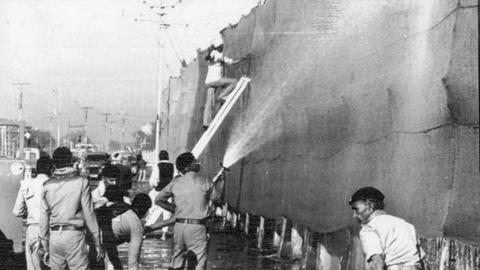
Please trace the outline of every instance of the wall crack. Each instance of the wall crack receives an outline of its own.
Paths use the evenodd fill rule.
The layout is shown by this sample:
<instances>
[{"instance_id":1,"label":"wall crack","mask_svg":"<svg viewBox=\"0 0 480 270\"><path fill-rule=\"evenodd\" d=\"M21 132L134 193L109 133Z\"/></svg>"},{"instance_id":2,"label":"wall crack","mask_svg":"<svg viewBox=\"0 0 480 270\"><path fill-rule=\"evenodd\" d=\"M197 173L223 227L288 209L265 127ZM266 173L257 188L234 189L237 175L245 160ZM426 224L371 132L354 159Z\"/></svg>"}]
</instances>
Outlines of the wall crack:
<instances>
[{"instance_id":1,"label":"wall crack","mask_svg":"<svg viewBox=\"0 0 480 270\"><path fill-rule=\"evenodd\" d=\"M285 155L279 154L274 156L270 158L264 157L251 161L256 164L264 162L270 162L278 160L288 160L301 158L304 159L306 158L318 160L328 160L336 156L347 149L353 146L358 145L366 145L374 143L388 138L394 135L407 135L426 134L432 131L440 129L445 127L452 126L466 126L473 127L469 125L460 124L454 121L452 122L447 122L440 125L429 128L423 130L415 131L394 131L383 136L375 138L369 140L352 142L347 144L340 149L328 155L301 154L291 154ZM479 128L477 127L473 126L475 128Z\"/></svg>"},{"instance_id":2,"label":"wall crack","mask_svg":"<svg viewBox=\"0 0 480 270\"><path fill-rule=\"evenodd\" d=\"M424 29L412 34L404 35L403 38L402 38L395 40L389 44L381 48L380 48L373 52L365 55L360 56L357 58L358 60L370 57L375 55L388 48L393 47L393 46L402 42L405 40L415 37L419 35L424 34L436 28L440 25L445 21L457 11L460 9L476 8L479 5L469 6L462 6L458 0L457 6L453 9L446 15L436 23Z\"/></svg>"}]
</instances>

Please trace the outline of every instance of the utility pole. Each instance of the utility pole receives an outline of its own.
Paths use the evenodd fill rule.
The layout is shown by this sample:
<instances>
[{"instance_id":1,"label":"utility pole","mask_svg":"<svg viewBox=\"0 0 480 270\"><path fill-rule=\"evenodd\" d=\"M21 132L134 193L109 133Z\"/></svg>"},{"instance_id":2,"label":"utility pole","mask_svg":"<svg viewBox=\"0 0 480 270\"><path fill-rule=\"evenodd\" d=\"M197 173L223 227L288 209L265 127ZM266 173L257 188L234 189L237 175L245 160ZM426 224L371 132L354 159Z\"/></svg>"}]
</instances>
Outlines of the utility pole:
<instances>
[{"instance_id":1,"label":"utility pole","mask_svg":"<svg viewBox=\"0 0 480 270\"><path fill-rule=\"evenodd\" d=\"M87 144L88 142L87 129L88 115L88 111L92 109L93 109L93 107L85 106L83 107L82 107L79 109L85 110L85 123L84 130L85 134L84 143Z\"/></svg>"},{"instance_id":2,"label":"utility pole","mask_svg":"<svg viewBox=\"0 0 480 270\"><path fill-rule=\"evenodd\" d=\"M158 75L157 80L157 105L156 120L155 143L155 159L158 164L158 157L160 150L160 131L161 127L160 123L161 107L162 83L162 50L163 46L161 42L162 38L162 30L166 29L172 25L167 23L162 20L161 21L149 20L139 19L135 19L135 21L147 22L158 23L160 31L159 32L159 37L157 55L157 59L158 63L157 70ZM155 6L151 6L150 9L157 7ZM159 6L161 9L165 7ZM162 17L163 15L158 14Z\"/></svg>"},{"instance_id":3,"label":"utility pole","mask_svg":"<svg viewBox=\"0 0 480 270\"><path fill-rule=\"evenodd\" d=\"M158 45L158 54L157 58L158 64L158 74L157 105L156 123L155 144L155 159L157 164L159 162L159 158L158 158L160 150L160 125L161 105L162 83L162 72L161 59L160 61L161 55L161 49L162 45L161 44L159 40Z\"/></svg>"},{"instance_id":4,"label":"utility pole","mask_svg":"<svg viewBox=\"0 0 480 270\"><path fill-rule=\"evenodd\" d=\"M161 22L159 25L160 30L158 46L158 53L157 57L158 65L158 69L157 74L158 72L157 101L157 108L156 123L155 146L155 159L157 163L159 162L158 155L159 157L160 147L161 123L161 105L162 101L161 99L163 87L162 84L162 79L163 75L162 68L162 60L164 59L163 54L162 48L163 50L163 45L161 42L162 38L161 34L162 30L166 29L171 25ZM167 117L168 119L168 114Z\"/></svg>"},{"instance_id":5,"label":"utility pole","mask_svg":"<svg viewBox=\"0 0 480 270\"><path fill-rule=\"evenodd\" d=\"M23 121L23 92L24 86L27 86L31 84L28 82L16 82L11 84L14 86L17 86L19 91L19 104L18 102L19 115L18 119L19 121Z\"/></svg>"},{"instance_id":6,"label":"utility pole","mask_svg":"<svg viewBox=\"0 0 480 270\"><path fill-rule=\"evenodd\" d=\"M50 133L51 129L52 129L52 125L53 117L54 116L50 115L49 120L49 134L48 132L49 138L49 154L51 158L52 155L52 137Z\"/></svg>"},{"instance_id":7,"label":"utility pole","mask_svg":"<svg viewBox=\"0 0 480 270\"><path fill-rule=\"evenodd\" d=\"M105 117L105 122L104 126L105 130L105 148L104 148L107 153L109 151L108 138L109 138L108 133L108 125L109 121L108 117L112 114L108 113L103 113L103 114Z\"/></svg>"},{"instance_id":8,"label":"utility pole","mask_svg":"<svg viewBox=\"0 0 480 270\"><path fill-rule=\"evenodd\" d=\"M52 89L52 90L57 96L57 105L56 109L57 123L57 147L60 147L61 141L60 119L61 121L60 116L61 95L61 91L56 89Z\"/></svg>"},{"instance_id":9,"label":"utility pole","mask_svg":"<svg viewBox=\"0 0 480 270\"><path fill-rule=\"evenodd\" d=\"M126 147L124 146L125 140L125 130L126 114L125 109L122 107L120 115L121 117L122 129L121 131L122 135L121 140L121 144L122 150Z\"/></svg>"}]
</instances>

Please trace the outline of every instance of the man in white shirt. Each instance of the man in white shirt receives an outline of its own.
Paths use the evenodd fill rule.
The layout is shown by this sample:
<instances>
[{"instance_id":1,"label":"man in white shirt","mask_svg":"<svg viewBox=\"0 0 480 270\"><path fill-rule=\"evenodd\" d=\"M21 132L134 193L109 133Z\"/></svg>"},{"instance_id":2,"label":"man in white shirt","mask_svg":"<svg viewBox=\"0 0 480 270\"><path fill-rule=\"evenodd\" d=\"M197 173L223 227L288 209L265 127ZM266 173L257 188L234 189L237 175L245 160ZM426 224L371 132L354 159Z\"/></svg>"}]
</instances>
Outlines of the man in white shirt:
<instances>
[{"instance_id":1,"label":"man in white shirt","mask_svg":"<svg viewBox=\"0 0 480 270\"><path fill-rule=\"evenodd\" d=\"M237 84L237 80L233 78L224 77L224 65L230 65L238 63L247 58L237 59L235 60L223 55L223 44L216 47L212 44L207 50L207 54L205 58L208 64L208 70L205 81L205 84L207 88L207 95L204 113L204 121L203 125L206 129L213 119L216 105L216 102L223 104L226 100Z\"/></svg>"},{"instance_id":2,"label":"man in white shirt","mask_svg":"<svg viewBox=\"0 0 480 270\"><path fill-rule=\"evenodd\" d=\"M365 187L356 191L352 196L349 203L353 212L353 218L359 222L362 227L359 234L366 258L367 263L371 269L378 270L413 270L422 269L422 262L417 242L417 238L414 226L402 219L388 214L384 211L384 195L377 189L373 187Z\"/></svg>"},{"instance_id":3,"label":"man in white shirt","mask_svg":"<svg viewBox=\"0 0 480 270\"><path fill-rule=\"evenodd\" d=\"M150 208L146 217L146 226L151 227L158 222L170 219L173 211L169 211L168 209L165 209L155 203L155 199L162 189L169 184L172 180L175 173L175 169L173 164L169 160L169 153L165 150L161 150L159 154L159 163L153 166L152 173L150 179L150 184L153 188L148 194L151 199L152 203L152 207ZM166 234L168 231L168 227L162 227L162 240L166 240Z\"/></svg>"},{"instance_id":4,"label":"man in white shirt","mask_svg":"<svg viewBox=\"0 0 480 270\"><path fill-rule=\"evenodd\" d=\"M37 176L34 178L27 178L21 181L21 185L15 204L13 211L14 215L27 218L26 223L27 226L25 240L25 250L27 266L27 270L38 270L42 269L41 262L38 252L37 252L40 244L39 237L39 226L40 207L41 195L43 187L43 183L49 179L53 170L52 160L48 157L41 157L37 162Z\"/></svg>"}]
</instances>

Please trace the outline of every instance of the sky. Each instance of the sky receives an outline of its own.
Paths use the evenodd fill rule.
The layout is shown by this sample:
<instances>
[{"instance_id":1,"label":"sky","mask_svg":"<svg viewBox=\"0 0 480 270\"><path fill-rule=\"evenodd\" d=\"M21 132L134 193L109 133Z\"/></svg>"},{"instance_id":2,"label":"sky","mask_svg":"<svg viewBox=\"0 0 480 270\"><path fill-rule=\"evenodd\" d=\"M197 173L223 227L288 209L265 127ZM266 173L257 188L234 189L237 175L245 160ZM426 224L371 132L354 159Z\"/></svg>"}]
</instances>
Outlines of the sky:
<instances>
[{"instance_id":1,"label":"sky","mask_svg":"<svg viewBox=\"0 0 480 270\"><path fill-rule=\"evenodd\" d=\"M0 118L17 119L20 114L19 106L20 92L23 92L23 118L32 127L51 131L55 136L57 123L59 118L62 136L67 132L76 130L85 123L85 107L92 107L88 110L87 130L90 137L97 143L105 142L109 136L116 141L121 141L121 118L125 118L125 142L134 141L130 134L146 123L154 121L156 110L156 94L159 87L165 87L169 76L179 75L181 58L189 62L196 56L196 48L206 48L213 40L218 39L220 30L238 21L242 15L247 15L253 7L257 5L257 0L62 0L0 0ZM162 22L171 25L168 29L159 29ZM108 113L109 128L105 128L105 113ZM28 83L22 87L17 83ZM165 5L170 8L160 9Z\"/></svg>"}]
</instances>

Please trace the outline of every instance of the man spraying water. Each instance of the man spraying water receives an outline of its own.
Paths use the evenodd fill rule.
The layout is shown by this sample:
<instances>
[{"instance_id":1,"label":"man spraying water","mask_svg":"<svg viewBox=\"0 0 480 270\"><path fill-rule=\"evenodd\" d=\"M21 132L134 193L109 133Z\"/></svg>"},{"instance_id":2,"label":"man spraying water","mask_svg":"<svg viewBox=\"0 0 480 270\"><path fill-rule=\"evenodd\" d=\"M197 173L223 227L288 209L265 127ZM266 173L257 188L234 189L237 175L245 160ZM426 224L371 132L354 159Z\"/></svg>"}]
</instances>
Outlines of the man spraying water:
<instances>
[{"instance_id":1,"label":"man spraying water","mask_svg":"<svg viewBox=\"0 0 480 270\"><path fill-rule=\"evenodd\" d=\"M186 152L177 157L176 166L181 175L173 179L156 197L155 203L166 208L175 209L174 242L174 248L171 266L174 270L180 268L185 264L183 256L189 249L196 255L196 270L205 269L207 258L207 243L208 241L205 223L208 216L208 209L209 201L215 201L221 198L223 189L222 185L223 181L221 176L218 177L216 183L199 175L200 168L200 164L192 153ZM168 199L172 197L175 202L175 206L169 204Z\"/></svg>"}]
</instances>

